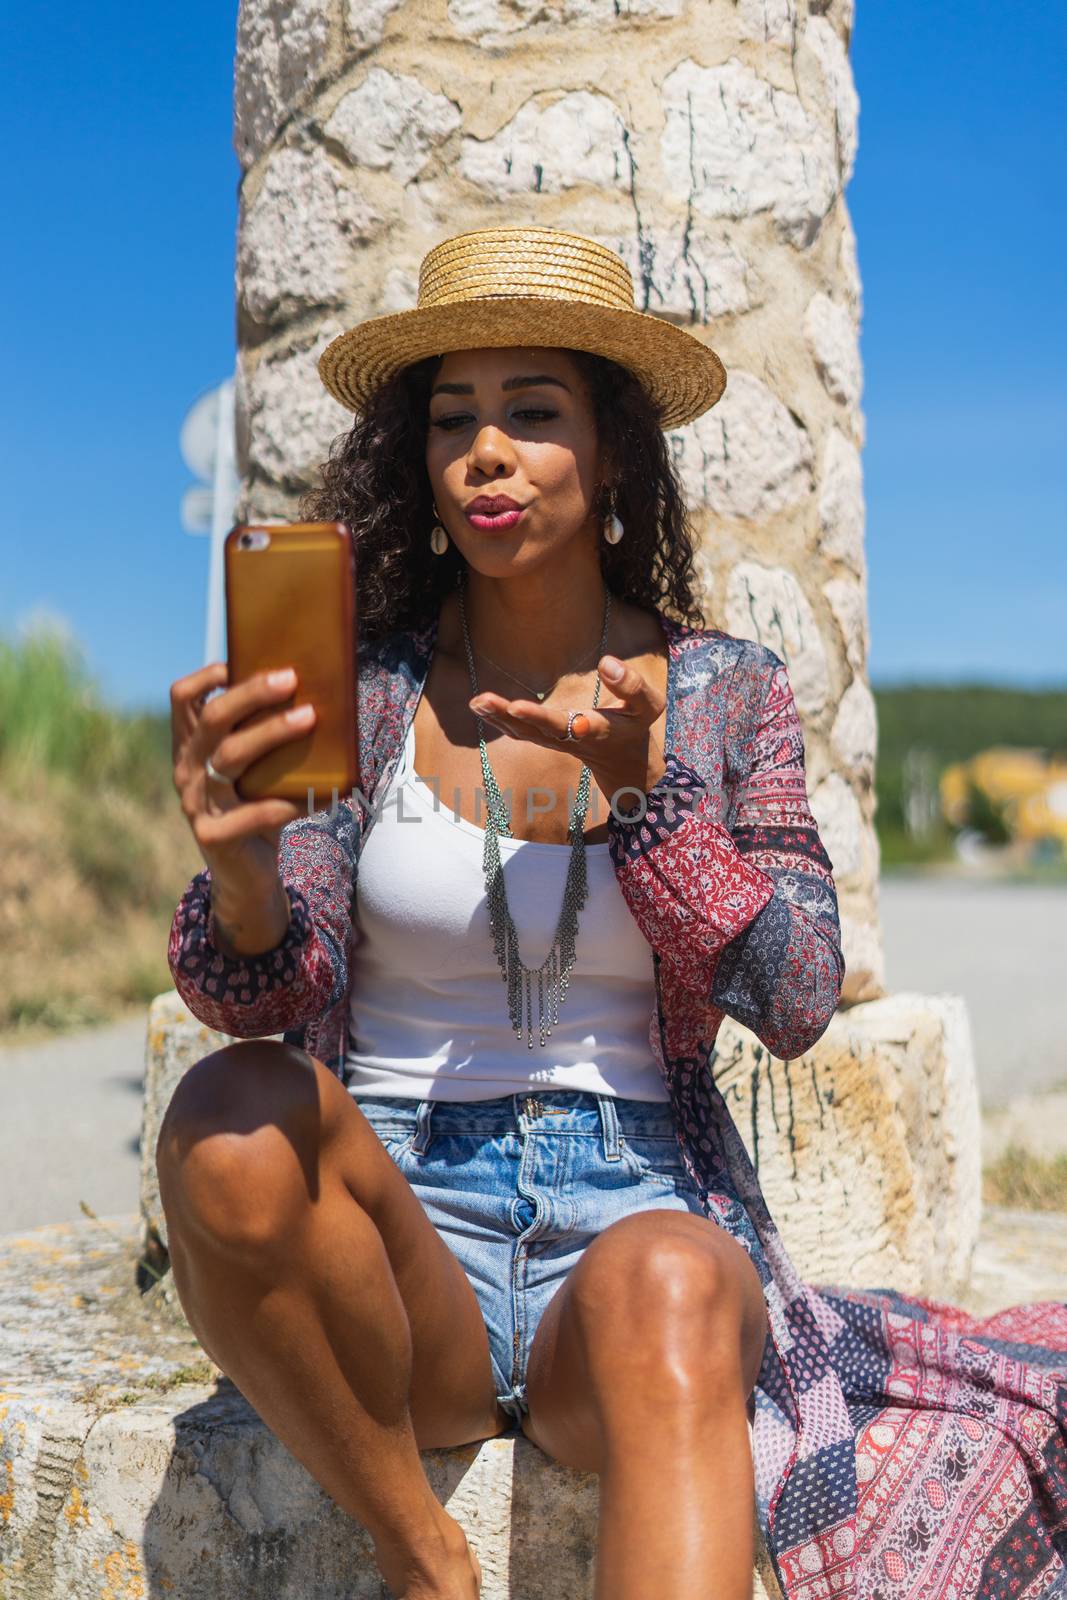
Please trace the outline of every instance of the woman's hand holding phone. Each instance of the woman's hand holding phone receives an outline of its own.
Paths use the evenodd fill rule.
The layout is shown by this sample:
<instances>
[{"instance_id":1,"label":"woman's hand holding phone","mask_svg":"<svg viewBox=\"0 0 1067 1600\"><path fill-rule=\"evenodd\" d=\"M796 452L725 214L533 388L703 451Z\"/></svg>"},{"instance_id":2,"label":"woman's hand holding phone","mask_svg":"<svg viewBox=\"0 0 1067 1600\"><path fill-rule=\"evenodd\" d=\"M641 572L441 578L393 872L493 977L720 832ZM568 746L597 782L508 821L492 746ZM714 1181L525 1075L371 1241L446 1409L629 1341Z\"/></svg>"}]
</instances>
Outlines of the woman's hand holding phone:
<instances>
[{"instance_id":1,"label":"woman's hand holding phone","mask_svg":"<svg viewBox=\"0 0 1067 1600\"><path fill-rule=\"evenodd\" d=\"M228 954L253 955L274 948L284 936L291 911L278 871L279 838L284 827L302 813L298 805L276 797L247 802L239 797L234 782L251 762L288 740L302 738L315 723L314 707L297 705L245 728L236 726L257 711L292 696L296 677L291 671L278 682L276 674L261 673L206 698L228 681L228 666L215 661L171 684L173 781L185 815L212 878L212 903L216 924L230 946ZM214 778L206 769L207 758L225 778Z\"/></svg>"}]
</instances>

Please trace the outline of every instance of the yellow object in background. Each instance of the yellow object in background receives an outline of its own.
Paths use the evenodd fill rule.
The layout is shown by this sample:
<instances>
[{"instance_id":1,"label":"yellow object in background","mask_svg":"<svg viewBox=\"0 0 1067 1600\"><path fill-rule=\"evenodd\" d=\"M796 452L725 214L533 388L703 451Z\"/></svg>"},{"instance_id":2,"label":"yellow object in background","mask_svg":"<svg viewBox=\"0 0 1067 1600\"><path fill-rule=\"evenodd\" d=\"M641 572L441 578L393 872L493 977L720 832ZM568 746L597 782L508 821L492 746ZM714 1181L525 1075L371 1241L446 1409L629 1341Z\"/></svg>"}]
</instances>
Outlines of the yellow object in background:
<instances>
[{"instance_id":1,"label":"yellow object in background","mask_svg":"<svg viewBox=\"0 0 1067 1600\"><path fill-rule=\"evenodd\" d=\"M1067 761L1050 759L1044 750L1009 746L993 746L964 761L951 764L942 772L939 783L943 815L956 828L968 825L971 789L976 787L1002 814L1013 837L1029 842L1050 837L1058 840L1067 848Z\"/></svg>"}]
</instances>

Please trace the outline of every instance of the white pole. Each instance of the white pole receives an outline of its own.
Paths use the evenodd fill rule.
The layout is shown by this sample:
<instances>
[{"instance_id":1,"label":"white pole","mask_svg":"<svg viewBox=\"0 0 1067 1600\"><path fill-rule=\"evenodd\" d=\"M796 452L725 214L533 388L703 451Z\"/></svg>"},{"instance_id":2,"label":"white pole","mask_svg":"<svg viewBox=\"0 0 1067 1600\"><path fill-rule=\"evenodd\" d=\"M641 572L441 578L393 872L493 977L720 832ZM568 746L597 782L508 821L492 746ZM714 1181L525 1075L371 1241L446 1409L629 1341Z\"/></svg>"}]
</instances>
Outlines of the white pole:
<instances>
[{"instance_id":1,"label":"white pole","mask_svg":"<svg viewBox=\"0 0 1067 1600\"><path fill-rule=\"evenodd\" d=\"M205 664L226 659L225 611L224 541L232 525L239 488L235 457L235 428L234 378L230 377L221 383L218 390L217 425L214 461L212 515L205 637Z\"/></svg>"}]
</instances>

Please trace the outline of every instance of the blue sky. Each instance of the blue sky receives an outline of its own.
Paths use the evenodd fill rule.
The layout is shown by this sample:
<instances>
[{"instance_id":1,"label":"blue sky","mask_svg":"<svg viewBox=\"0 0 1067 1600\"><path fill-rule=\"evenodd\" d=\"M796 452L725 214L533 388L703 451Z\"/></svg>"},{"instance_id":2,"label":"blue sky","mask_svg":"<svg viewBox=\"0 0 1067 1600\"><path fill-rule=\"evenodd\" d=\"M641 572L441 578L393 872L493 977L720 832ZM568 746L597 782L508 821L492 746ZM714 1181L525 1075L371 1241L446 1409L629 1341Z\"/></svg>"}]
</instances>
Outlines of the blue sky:
<instances>
[{"instance_id":1,"label":"blue sky","mask_svg":"<svg viewBox=\"0 0 1067 1600\"><path fill-rule=\"evenodd\" d=\"M8 351L0 400L6 488L1 633L43 608L67 618L106 697L121 705L166 707L169 682L201 664L208 542L182 532L178 505L191 479L178 449L180 423L194 399L233 370L233 282L238 170L231 134L235 4L188 0L181 8L133 8L103 0L93 7L20 6L5 76L6 248L0 255ZM872 681L919 680L1067 684L1067 342L1062 104L1067 103L1067 28L1062 7L1023 0L1015 5L859 1L851 54L861 103L857 168L847 195L857 233L864 290L863 353Z\"/></svg>"}]
</instances>

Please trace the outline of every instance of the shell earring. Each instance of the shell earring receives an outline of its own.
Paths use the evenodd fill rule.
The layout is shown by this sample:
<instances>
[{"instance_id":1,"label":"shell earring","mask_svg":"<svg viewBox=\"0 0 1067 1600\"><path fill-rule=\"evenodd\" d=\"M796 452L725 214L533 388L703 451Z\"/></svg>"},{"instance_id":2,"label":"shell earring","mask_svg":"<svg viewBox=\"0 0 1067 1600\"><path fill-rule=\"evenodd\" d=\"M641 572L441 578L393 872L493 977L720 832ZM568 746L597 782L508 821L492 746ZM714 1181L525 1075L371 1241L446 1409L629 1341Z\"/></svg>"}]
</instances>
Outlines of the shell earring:
<instances>
[{"instance_id":1,"label":"shell earring","mask_svg":"<svg viewBox=\"0 0 1067 1600\"><path fill-rule=\"evenodd\" d=\"M435 502L432 502L435 515L438 519L432 529L430 536L430 543L432 551L437 555L442 555L448 550L449 542L447 532L439 520L440 516Z\"/></svg>"},{"instance_id":2,"label":"shell earring","mask_svg":"<svg viewBox=\"0 0 1067 1600\"><path fill-rule=\"evenodd\" d=\"M615 510L615 494L612 490L610 503L611 515L604 527L604 538L610 545L615 545L622 539L624 532L624 525Z\"/></svg>"}]
</instances>

